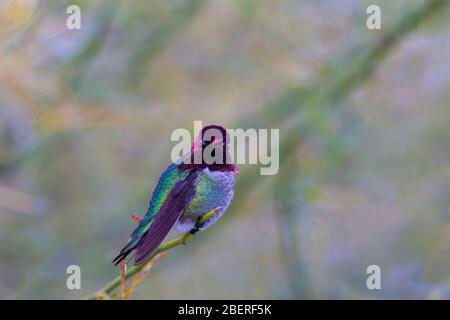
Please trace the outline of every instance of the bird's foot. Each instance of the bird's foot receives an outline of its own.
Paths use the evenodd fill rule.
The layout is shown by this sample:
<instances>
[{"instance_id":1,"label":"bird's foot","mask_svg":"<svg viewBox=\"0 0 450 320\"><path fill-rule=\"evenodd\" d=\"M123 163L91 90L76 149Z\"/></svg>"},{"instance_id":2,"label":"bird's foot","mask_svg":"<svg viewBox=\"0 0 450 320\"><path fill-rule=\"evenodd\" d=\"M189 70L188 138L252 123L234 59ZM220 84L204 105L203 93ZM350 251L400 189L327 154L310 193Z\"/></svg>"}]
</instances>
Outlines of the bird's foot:
<instances>
[{"instance_id":1,"label":"bird's foot","mask_svg":"<svg viewBox=\"0 0 450 320\"><path fill-rule=\"evenodd\" d=\"M218 207L203 215L198 218L194 227L188 232L192 235L193 235L198 232L201 228L203 228L206 222L211 218L217 214L221 209L221 207Z\"/></svg>"},{"instance_id":2,"label":"bird's foot","mask_svg":"<svg viewBox=\"0 0 450 320\"><path fill-rule=\"evenodd\" d=\"M200 222L201 218L202 217L199 217L196 222L194 228L193 228L188 232L192 235L193 235L199 231L204 225L205 224Z\"/></svg>"}]
</instances>

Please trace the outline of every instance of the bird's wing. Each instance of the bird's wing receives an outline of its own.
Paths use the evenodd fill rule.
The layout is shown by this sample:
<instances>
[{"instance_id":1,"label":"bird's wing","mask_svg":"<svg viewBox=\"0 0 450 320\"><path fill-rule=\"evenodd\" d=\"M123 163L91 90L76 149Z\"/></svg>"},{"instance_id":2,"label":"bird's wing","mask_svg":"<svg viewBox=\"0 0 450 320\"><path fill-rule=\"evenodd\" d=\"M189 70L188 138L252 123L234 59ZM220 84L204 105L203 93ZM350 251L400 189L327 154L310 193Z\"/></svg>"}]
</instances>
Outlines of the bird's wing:
<instances>
[{"instance_id":1,"label":"bird's wing","mask_svg":"<svg viewBox=\"0 0 450 320\"><path fill-rule=\"evenodd\" d=\"M197 171L190 171L186 178L177 182L172 189L156 214L153 221L147 231L143 235L135 247L136 248L135 265L139 265L152 255L163 241L180 217L194 196L195 194L195 186L197 175Z\"/></svg>"},{"instance_id":2,"label":"bird's wing","mask_svg":"<svg viewBox=\"0 0 450 320\"><path fill-rule=\"evenodd\" d=\"M195 192L195 181L198 174L193 170L184 170L180 169L178 164L171 164L163 173L160 178L151 198L147 212L131 235L127 243L112 262L116 265L126 258L134 249L141 248L139 252L144 253L144 242L149 242L153 234L157 233L158 235L162 236L162 228L165 227L170 229L182 213L182 209L179 213L177 208L186 207L193 196L191 193ZM175 222L170 223L175 217ZM165 233L167 235L170 230Z\"/></svg>"}]
</instances>

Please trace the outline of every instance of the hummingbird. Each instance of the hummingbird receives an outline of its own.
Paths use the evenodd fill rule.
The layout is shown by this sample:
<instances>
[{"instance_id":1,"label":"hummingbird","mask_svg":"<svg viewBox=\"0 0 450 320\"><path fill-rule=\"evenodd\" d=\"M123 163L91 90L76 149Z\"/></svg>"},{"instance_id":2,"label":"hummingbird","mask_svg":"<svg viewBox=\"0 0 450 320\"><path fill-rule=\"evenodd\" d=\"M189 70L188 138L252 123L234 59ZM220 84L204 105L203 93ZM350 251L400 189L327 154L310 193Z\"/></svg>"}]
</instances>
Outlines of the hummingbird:
<instances>
[{"instance_id":1,"label":"hummingbird","mask_svg":"<svg viewBox=\"0 0 450 320\"><path fill-rule=\"evenodd\" d=\"M229 136L225 128L219 125L210 125L203 127L192 145L191 150L177 161L169 165L161 175L150 199L148 209L136 228L132 233L127 243L113 260L114 266L126 259L129 254L134 251L134 265L140 265L151 257L173 228L182 233L188 232L194 234L207 228L217 221L228 208L234 195L234 183L235 175L239 173L238 167L231 163L228 152ZM203 223L200 222L201 217L212 210L217 210L216 214ZM206 149L212 150L211 154L216 161L210 161L203 156Z\"/></svg>"}]
</instances>

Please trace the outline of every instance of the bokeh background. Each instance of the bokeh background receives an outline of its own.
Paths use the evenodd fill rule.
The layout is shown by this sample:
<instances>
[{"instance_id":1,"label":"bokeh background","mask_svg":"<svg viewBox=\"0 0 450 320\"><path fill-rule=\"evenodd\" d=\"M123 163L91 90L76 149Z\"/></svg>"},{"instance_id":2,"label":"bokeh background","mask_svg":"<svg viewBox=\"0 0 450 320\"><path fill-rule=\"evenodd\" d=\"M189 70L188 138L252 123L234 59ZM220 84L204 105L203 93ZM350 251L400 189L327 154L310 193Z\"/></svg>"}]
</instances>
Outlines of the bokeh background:
<instances>
[{"instance_id":1,"label":"bokeh background","mask_svg":"<svg viewBox=\"0 0 450 320\"><path fill-rule=\"evenodd\" d=\"M259 166L242 165L233 206L216 226L195 236L188 245L175 248L153 268L133 297L137 299L290 298L386 299L395 298L450 298L450 49L449 0L329 0L325 1L213 0L52 1L2 0L0 4L0 299L77 299L99 289L119 273L110 263L135 226L129 214L143 215L159 174L170 161L170 133L177 128L193 129L193 120L220 124L230 128L280 128L281 168L276 176L259 176ZM382 30L371 31L366 28L366 7L377 3L382 9ZM66 30L66 7L77 3L82 9L82 30ZM382 267L382 290L366 289L366 268L373 263ZM82 290L66 289L66 266L73 264L81 266Z\"/></svg>"}]
</instances>

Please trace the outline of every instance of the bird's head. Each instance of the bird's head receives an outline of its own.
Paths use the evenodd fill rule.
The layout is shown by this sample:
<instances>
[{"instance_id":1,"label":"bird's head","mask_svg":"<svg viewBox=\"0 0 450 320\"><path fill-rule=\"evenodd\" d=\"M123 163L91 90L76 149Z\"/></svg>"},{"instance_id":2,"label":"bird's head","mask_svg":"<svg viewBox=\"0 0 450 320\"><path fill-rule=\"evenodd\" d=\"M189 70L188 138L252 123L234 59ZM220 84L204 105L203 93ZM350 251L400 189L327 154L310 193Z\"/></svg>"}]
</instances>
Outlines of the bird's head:
<instances>
[{"instance_id":1,"label":"bird's head","mask_svg":"<svg viewBox=\"0 0 450 320\"><path fill-rule=\"evenodd\" d=\"M229 142L229 135L225 128L219 125L209 125L202 128L199 134L195 140L191 148L194 153L205 148L212 144L215 147L222 147L225 151Z\"/></svg>"},{"instance_id":2,"label":"bird's head","mask_svg":"<svg viewBox=\"0 0 450 320\"><path fill-rule=\"evenodd\" d=\"M195 154L201 154L201 164L195 163L194 161L194 166L208 167L212 170L231 171L239 174L239 169L231 162L231 158L228 153L228 147L230 139L229 134L225 128L219 125L208 125L203 127L194 142L191 148L191 154L195 160ZM205 159L210 155L212 159Z\"/></svg>"}]
</instances>

